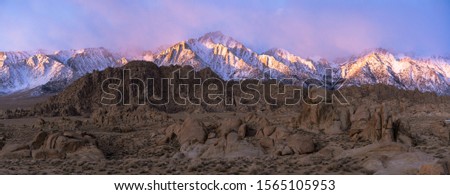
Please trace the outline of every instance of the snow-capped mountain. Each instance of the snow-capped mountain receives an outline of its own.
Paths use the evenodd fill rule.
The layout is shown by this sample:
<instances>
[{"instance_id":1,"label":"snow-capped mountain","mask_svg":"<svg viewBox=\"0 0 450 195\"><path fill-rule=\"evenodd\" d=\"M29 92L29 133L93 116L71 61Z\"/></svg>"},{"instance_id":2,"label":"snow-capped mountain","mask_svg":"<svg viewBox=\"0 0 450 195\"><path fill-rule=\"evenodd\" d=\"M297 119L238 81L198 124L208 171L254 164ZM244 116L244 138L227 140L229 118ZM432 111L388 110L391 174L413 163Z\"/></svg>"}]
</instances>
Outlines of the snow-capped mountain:
<instances>
[{"instance_id":1,"label":"snow-capped mountain","mask_svg":"<svg viewBox=\"0 0 450 195\"><path fill-rule=\"evenodd\" d=\"M0 93L6 94L34 88L52 83L63 82L63 87L83 75L96 70L102 70L108 67L116 67L124 64L131 60L143 60L152 61L161 66L176 64L193 66L196 70L209 67L225 80L252 78L295 78L302 80L309 78L323 78L326 69L332 68L336 78L346 78L346 84L357 85L382 83L395 86L401 89L427 91L450 95L450 59L441 57L421 58L413 58L406 55L395 55L383 49L375 49L347 59L331 62L319 57L313 58L303 58L280 48L274 48L262 53L258 53L245 46L240 42L219 32L212 32L195 39L186 40L155 52L136 52L132 55L125 52L112 52L102 48L93 48L77 50L70 50L58 51L48 55L45 51L27 52L0 52Z\"/></svg>"},{"instance_id":2,"label":"snow-capped mountain","mask_svg":"<svg viewBox=\"0 0 450 195\"><path fill-rule=\"evenodd\" d=\"M307 78L316 77L326 64L305 59L294 55L282 49L272 49L266 52L259 54L244 46L243 44L228 36L224 35L220 32L211 32L197 39L191 39L175 44L159 54L146 58L151 60L160 65L168 65L173 64L186 65L190 65L198 69L209 67L224 79L264 78L268 76L272 78L281 78L294 75L303 78Z\"/></svg>"},{"instance_id":3,"label":"snow-capped mountain","mask_svg":"<svg viewBox=\"0 0 450 195\"><path fill-rule=\"evenodd\" d=\"M67 84L76 79L94 70L102 70L108 67L114 67L122 65L124 62L120 57L115 56L104 48L88 48L90 49L74 50L58 51L53 54L44 54L41 52L34 53L26 52L0 52L0 93L6 94L28 89L32 89L46 84L50 82L64 82Z\"/></svg>"},{"instance_id":4,"label":"snow-capped mountain","mask_svg":"<svg viewBox=\"0 0 450 195\"><path fill-rule=\"evenodd\" d=\"M377 49L354 60L341 65L339 70L342 78L346 78L349 84L357 85L368 84L374 84L379 83L396 86L396 87L401 89L427 91L435 92L439 94L450 94L450 65L449 61L443 58L414 59L403 55L396 56L383 49Z\"/></svg>"},{"instance_id":5,"label":"snow-capped mountain","mask_svg":"<svg viewBox=\"0 0 450 195\"><path fill-rule=\"evenodd\" d=\"M209 67L225 80L232 79L254 78L261 75L262 67L258 60L258 54L245 47L244 45L231 38L224 35L219 32L212 32L214 33L209 33L197 39L191 39L176 44L170 47L153 57L155 63L162 66L174 64L185 65L190 65L197 69Z\"/></svg>"},{"instance_id":6,"label":"snow-capped mountain","mask_svg":"<svg viewBox=\"0 0 450 195\"><path fill-rule=\"evenodd\" d=\"M269 76L273 78L296 78L301 80L309 78L323 79L326 69L334 69L334 77L347 79L346 84L357 85L382 83L403 89L435 92L439 94L450 94L450 59L437 57L422 59L411 58L406 55L395 55L383 49L376 49L366 52L362 55L353 57L339 62L330 62L322 58L312 59L299 57L283 49L275 48L259 54L246 47L241 43L219 32L211 32L197 39L191 39L176 44L158 54L145 57L161 66L173 64L190 65L198 69L209 67L224 79L263 78Z\"/></svg>"}]
</instances>

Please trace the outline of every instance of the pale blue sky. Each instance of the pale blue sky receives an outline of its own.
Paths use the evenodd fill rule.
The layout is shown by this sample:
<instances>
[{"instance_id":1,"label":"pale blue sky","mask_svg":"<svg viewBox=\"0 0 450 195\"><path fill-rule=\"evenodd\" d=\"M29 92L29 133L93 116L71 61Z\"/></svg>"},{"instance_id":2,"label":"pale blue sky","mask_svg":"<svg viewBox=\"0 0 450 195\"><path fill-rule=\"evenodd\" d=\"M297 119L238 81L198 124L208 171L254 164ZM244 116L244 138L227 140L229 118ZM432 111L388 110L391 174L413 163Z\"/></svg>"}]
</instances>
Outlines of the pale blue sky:
<instances>
[{"instance_id":1,"label":"pale blue sky","mask_svg":"<svg viewBox=\"0 0 450 195\"><path fill-rule=\"evenodd\" d=\"M49 50L92 47L152 49L165 44L170 44L193 37L197 37L209 31L220 31L235 38L260 53L273 47L281 47L301 56L321 56L331 58L359 53L366 49L381 47L398 52L414 52L419 55L450 55L450 0L377 0L369 1L345 0L255 1L203 1L197 0L184 1L103 0L1 0L0 5L0 51L21 50L32 50L41 48Z\"/></svg>"}]
</instances>

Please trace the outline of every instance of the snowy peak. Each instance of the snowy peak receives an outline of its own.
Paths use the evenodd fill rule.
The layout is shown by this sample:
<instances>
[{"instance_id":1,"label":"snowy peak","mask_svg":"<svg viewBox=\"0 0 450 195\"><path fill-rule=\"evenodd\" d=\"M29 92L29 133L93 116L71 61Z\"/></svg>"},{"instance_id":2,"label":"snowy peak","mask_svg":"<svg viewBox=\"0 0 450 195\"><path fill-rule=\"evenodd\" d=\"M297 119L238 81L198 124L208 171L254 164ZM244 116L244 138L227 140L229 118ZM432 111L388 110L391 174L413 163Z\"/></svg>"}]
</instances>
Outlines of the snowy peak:
<instances>
[{"instance_id":1,"label":"snowy peak","mask_svg":"<svg viewBox=\"0 0 450 195\"><path fill-rule=\"evenodd\" d=\"M311 78L322 79L327 68L333 68L337 76L347 80L346 84L353 85L375 84L380 83L394 86L402 89L428 91L450 95L450 59L445 57L417 58L402 54L394 54L385 49L379 48L366 51L359 55L337 61L331 63L325 59L319 57L311 58L303 58L281 48L273 48L263 53L256 53L233 38L218 31L208 33L198 38L189 39L164 48L160 48L157 52L131 52L135 54L127 54L119 52L112 52L104 48L90 48L75 50L63 50L50 53L44 50L31 52L0 52L0 93L11 93L53 83L64 83L57 86L64 86L76 79L95 70L102 70L108 67L116 67L121 66L131 60L143 60L152 61L160 66L177 65L190 65L196 69L209 68L223 79L228 80L271 78L296 78L302 80Z\"/></svg>"},{"instance_id":2,"label":"snowy peak","mask_svg":"<svg viewBox=\"0 0 450 195\"><path fill-rule=\"evenodd\" d=\"M353 61L343 64L340 68L341 76L346 79L352 84L358 85L367 84L375 84L380 83L395 86L402 89L413 90L417 89L423 91L437 92L439 94L450 94L450 78L450 65L448 62L432 59L416 59L406 56L396 56L386 50L376 50L365 55Z\"/></svg>"},{"instance_id":3,"label":"snowy peak","mask_svg":"<svg viewBox=\"0 0 450 195\"><path fill-rule=\"evenodd\" d=\"M272 56L279 56L284 58L288 56L292 56L294 54L292 54L286 50L281 48L273 48L271 49L270 49L263 53L264 54Z\"/></svg>"},{"instance_id":4,"label":"snowy peak","mask_svg":"<svg viewBox=\"0 0 450 195\"><path fill-rule=\"evenodd\" d=\"M104 48L89 48L78 50L67 50L57 51L52 54L45 54L49 52L41 50L34 52L0 52L0 93L6 94L24 90L32 89L46 84L50 82L61 82L65 85L82 76L95 70L102 70L108 67L114 67L119 66L125 63L122 58L113 54Z\"/></svg>"},{"instance_id":5,"label":"snowy peak","mask_svg":"<svg viewBox=\"0 0 450 195\"><path fill-rule=\"evenodd\" d=\"M3 66L3 64L10 64L17 63L26 59L31 56L31 54L27 52L21 51L17 52L0 52L0 66Z\"/></svg>"},{"instance_id":6,"label":"snowy peak","mask_svg":"<svg viewBox=\"0 0 450 195\"><path fill-rule=\"evenodd\" d=\"M153 56L153 61L159 65L163 66L174 65L180 65L184 64L186 65L190 65L196 68L201 68L200 66L202 65L194 51L192 51L189 45L184 41L183 41L172 46L163 51L154 57Z\"/></svg>"},{"instance_id":7,"label":"snowy peak","mask_svg":"<svg viewBox=\"0 0 450 195\"><path fill-rule=\"evenodd\" d=\"M244 46L243 44L237 41L233 38L225 35L221 32L219 31L215 31L217 32L213 32L207 33L204 35L198 38L197 41L207 46L218 44L220 44L230 48L243 48Z\"/></svg>"}]
</instances>

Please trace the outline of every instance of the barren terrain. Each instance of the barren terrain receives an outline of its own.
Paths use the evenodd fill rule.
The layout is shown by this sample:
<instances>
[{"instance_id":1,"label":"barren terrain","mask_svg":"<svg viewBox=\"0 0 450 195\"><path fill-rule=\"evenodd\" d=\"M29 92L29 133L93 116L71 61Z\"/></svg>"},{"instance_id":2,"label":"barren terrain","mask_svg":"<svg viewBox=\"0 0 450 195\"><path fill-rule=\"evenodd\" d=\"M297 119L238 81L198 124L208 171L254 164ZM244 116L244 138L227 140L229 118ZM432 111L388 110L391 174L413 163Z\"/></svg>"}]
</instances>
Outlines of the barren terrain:
<instances>
[{"instance_id":1,"label":"barren terrain","mask_svg":"<svg viewBox=\"0 0 450 195\"><path fill-rule=\"evenodd\" d=\"M118 74L117 69L108 69L85 76L54 97L34 100L37 105L21 110L7 110L15 106L13 100L8 106L2 101L0 125L0 174L7 174L449 174L450 158L450 124L446 123L450 116L450 97L415 91L405 91L382 85L343 88L342 92L349 104L331 103L315 103L312 99L289 106L281 104L271 105L261 102L251 106L241 105L176 105L172 102L162 107L146 105L103 105L99 104L102 94L98 87L105 77ZM126 66L136 72L134 76L166 77L176 67L158 68L152 65L136 63ZM198 73L200 77L209 78L215 76L207 70ZM310 91L311 96L324 93L324 88ZM245 94L237 94L242 98Z\"/></svg>"}]
</instances>

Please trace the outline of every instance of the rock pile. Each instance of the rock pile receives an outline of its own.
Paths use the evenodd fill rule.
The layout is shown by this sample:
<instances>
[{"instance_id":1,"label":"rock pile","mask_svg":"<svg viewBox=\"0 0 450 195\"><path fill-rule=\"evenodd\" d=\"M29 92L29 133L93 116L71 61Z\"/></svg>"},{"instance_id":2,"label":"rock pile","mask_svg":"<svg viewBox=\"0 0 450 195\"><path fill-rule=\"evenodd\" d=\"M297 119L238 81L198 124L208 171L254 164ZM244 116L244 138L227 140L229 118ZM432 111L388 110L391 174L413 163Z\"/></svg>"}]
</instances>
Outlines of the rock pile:
<instances>
[{"instance_id":1,"label":"rock pile","mask_svg":"<svg viewBox=\"0 0 450 195\"><path fill-rule=\"evenodd\" d=\"M25 158L30 158L43 160L48 159L72 159L86 161L95 161L104 159L103 153L97 148L97 144L94 136L86 133L74 132L67 131L63 132L59 131L52 132L40 131L33 139L30 143L24 144L6 144L0 152L0 158L8 159Z\"/></svg>"},{"instance_id":2,"label":"rock pile","mask_svg":"<svg viewBox=\"0 0 450 195\"><path fill-rule=\"evenodd\" d=\"M211 122L206 125L202 121L190 117L186 119L180 124L174 124L161 130L165 135L161 142L163 144L175 140L180 144L180 151L185 156L193 158L198 157L206 158L223 157L239 157L260 156L265 154L280 155L309 154L315 151L315 144L312 137L298 132L294 132L283 127L277 127L270 124L267 119L252 113L247 115L244 119L234 118L227 118L221 119L215 122Z\"/></svg>"}]
</instances>

